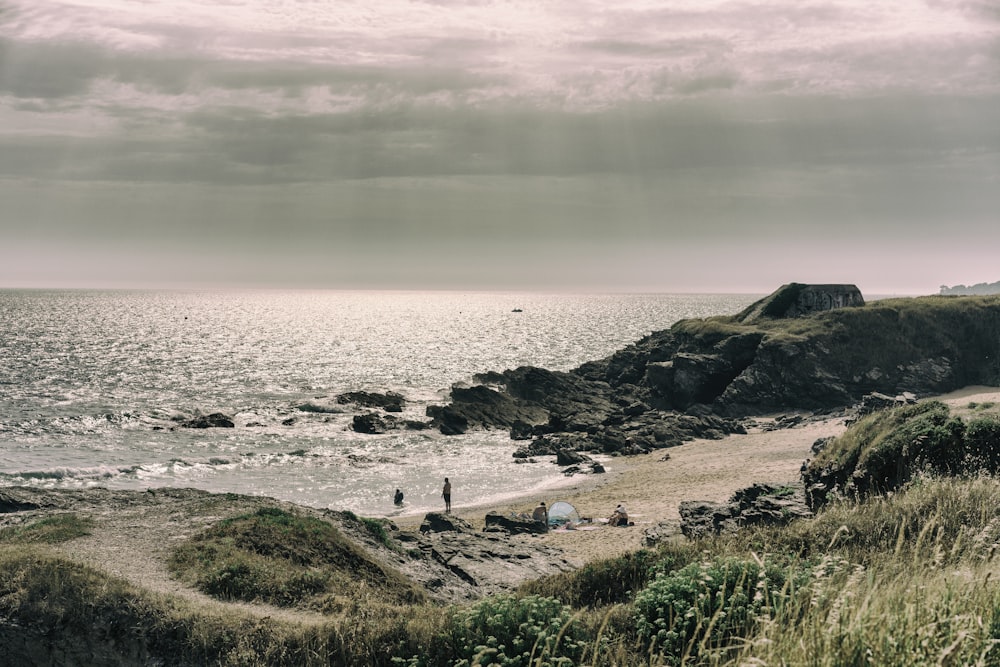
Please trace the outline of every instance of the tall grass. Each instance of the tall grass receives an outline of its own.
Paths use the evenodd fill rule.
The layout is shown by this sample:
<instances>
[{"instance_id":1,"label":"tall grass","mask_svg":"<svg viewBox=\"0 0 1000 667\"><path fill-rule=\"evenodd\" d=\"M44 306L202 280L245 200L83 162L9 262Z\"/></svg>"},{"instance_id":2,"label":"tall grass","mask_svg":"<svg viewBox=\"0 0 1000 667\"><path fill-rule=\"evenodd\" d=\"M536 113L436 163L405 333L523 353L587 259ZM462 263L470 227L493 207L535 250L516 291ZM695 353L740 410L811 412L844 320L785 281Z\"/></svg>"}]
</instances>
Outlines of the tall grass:
<instances>
[{"instance_id":1,"label":"tall grass","mask_svg":"<svg viewBox=\"0 0 1000 667\"><path fill-rule=\"evenodd\" d=\"M15 622L52 647L114 648L138 659L185 665L390 665L416 667L468 667L491 664L524 667L606 665L610 667L796 665L828 667L848 665L1000 665L1000 558L1000 481L988 475L964 478L919 475L892 494L830 503L813 518L781 528L761 527L594 562L577 571L527 584L518 593L488 597L472 604L447 606L393 603L376 589L343 600L324 622L297 625L236 610L227 612L153 594L46 552L46 543L0 545L0 640ZM256 522L304 526L298 517L264 513L222 523L226 540ZM257 551L272 554L289 545L265 544L266 531L256 537ZM285 534L279 530L269 534L275 541Z\"/></svg>"}]
</instances>

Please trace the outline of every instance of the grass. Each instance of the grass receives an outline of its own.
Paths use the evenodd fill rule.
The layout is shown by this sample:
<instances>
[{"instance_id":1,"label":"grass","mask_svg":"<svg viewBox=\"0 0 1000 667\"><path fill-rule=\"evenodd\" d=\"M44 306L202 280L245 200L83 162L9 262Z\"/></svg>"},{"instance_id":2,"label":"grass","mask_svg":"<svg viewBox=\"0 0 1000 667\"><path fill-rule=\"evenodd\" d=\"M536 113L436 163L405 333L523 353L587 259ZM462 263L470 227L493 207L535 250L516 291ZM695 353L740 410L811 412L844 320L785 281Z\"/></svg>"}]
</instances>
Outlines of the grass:
<instances>
[{"instance_id":1,"label":"grass","mask_svg":"<svg viewBox=\"0 0 1000 667\"><path fill-rule=\"evenodd\" d=\"M890 490L873 487L869 494L837 497L818 509L815 518L779 527L752 527L735 534L680 541L592 563L575 571L527 583L516 592L449 607L427 604L404 580L323 518L270 507L217 523L179 548L175 560L180 576L196 585L228 580L222 599L264 600L326 611L325 621L294 624L235 610L227 612L152 594L47 552L50 544L22 537L52 531L56 522L0 532L0 641L15 622L48 646L111 647L149 661L166 660L172 664L463 667L489 664L527 667L605 665L614 667L788 665L1000 665L1000 513L1000 480L976 468L950 475L950 468L921 466ZM1000 440L995 416L974 416L959 429L945 405L929 403L874 415L853 426L821 456L825 466L888 459L927 433L961 431L962 439L946 441L967 454L970 441L980 448ZM377 544L393 539L382 521L354 518ZM945 462L956 460L953 454L937 452ZM254 574L241 579L239 566Z\"/></svg>"},{"instance_id":2,"label":"grass","mask_svg":"<svg viewBox=\"0 0 1000 667\"><path fill-rule=\"evenodd\" d=\"M424 593L400 574L372 557L352 541L344 537L332 523L315 517L304 516L276 508L263 508L254 513L220 521L175 549L170 561L171 570L183 581L211 595L224 600L260 601L282 606L310 608L329 611L341 610L352 600L374 595L392 603L422 603L425 598Z\"/></svg>"},{"instance_id":3,"label":"grass","mask_svg":"<svg viewBox=\"0 0 1000 667\"><path fill-rule=\"evenodd\" d=\"M0 544L34 544L39 543L56 544L89 535L93 526L93 521L71 513L50 516L24 526L8 527L0 530Z\"/></svg>"}]
</instances>

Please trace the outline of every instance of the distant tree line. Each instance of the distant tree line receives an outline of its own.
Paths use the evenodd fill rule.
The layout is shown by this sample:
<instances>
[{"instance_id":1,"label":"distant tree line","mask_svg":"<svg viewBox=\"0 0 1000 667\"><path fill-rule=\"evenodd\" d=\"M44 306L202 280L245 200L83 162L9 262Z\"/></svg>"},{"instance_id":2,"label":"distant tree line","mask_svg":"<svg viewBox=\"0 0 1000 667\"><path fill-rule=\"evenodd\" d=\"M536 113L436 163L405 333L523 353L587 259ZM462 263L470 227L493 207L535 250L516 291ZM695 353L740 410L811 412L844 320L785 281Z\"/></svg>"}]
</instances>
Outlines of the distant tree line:
<instances>
[{"instance_id":1,"label":"distant tree line","mask_svg":"<svg viewBox=\"0 0 1000 667\"><path fill-rule=\"evenodd\" d=\"M940 288L940 295L977 295L1000 294L1000 281L992 283L980 283L970 286L960 284L950 287L943 285Z\"/></svg>"}]
</instances>

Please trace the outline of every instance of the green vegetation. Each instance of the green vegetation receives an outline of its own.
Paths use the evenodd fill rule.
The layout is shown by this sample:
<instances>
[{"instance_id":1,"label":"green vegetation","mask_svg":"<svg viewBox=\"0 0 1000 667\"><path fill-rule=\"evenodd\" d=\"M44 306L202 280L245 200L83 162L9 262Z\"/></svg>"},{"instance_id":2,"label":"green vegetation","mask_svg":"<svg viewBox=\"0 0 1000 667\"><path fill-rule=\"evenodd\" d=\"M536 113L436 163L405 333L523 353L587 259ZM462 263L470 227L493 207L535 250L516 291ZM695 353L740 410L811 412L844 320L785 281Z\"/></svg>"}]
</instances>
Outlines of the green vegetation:
<instances>
[{"instance_id":1,"label":"green vegetation","mask_svg":"<svg viewBox=\"0 0 1000 667\"><path fill-rule=\"evenodd\" d=\"M93 523L90 519L80 517L74 514L59 514L22 526L9 527L0 530L0 544L20 544L43 543L54 544L64 542L90 534Z\"/></svg>"},{"instance_id":2,"label":"green vegetation","mask_svg":"<svg viewBox=\"0 0 1000 667\"><path fill-rule=\"evenodd\" d=\"M301 516L276 508L262 508L255 513L220 521L175 550L170 562L171 569L181 580L208 594L224 600L261 601L282 606L296 606L327 610L341 609L350 600L364 599L373 596L392 602L417 603L424 601L424 593L397 572L375 560L352 541L344 537L332 523L317 518Z\"/></svg>"},{"instance_id":3,"label":"green vegetation","mask_svg":"<svg viewBox=\"0 0 1000 667\"><path fill-rule=\"evenodd\" d=\"M614 667L780 665L1000 665L1000 558L1000 481L986 472L1000 441L1000 420L991 414L960 421L941 403L930 402L870 416L854 425L821 454L822 467L896 474L896 486L869 484L868 493L829 501L813 519L781 527L754 527L734 534L668 544L589 564L581 569L525 584L518 592L445 608L426 603L402 578L345 537L328 521L273 508L219 522L178 549L173 565L183 579L224 599L262 600L322 610L326 621L295 623L154 595L49 553L50 545L10 539L10 528L0 535L0 620L11 619L41 636L82 646L101 641L126 651L179 664L258 665L372 665L389 667L556 666L610 665ZM380 543L386 527L379 521L356 519ZM892 463L904 459L915 464L902 473Z\"/></svg>"},{"instance_id":4,"label":"green vegetation","mask_svg":"<svg viewBox=\"0 0 1000 667\"><path fill-rule=\"evenodd\" d=\"M824 448L811 463L807 472L810 484L819 480L828 487L827 493L857 497L893 491L921 474L966 475L981 473L996 473L1000 468L1000 419L995 416L978 416L967 422L952 414L944 403L930 401L893 410L877 412L863 419ZM828 498L814 495L810 498L814 507Z\"/></svg>"}]
</instances>

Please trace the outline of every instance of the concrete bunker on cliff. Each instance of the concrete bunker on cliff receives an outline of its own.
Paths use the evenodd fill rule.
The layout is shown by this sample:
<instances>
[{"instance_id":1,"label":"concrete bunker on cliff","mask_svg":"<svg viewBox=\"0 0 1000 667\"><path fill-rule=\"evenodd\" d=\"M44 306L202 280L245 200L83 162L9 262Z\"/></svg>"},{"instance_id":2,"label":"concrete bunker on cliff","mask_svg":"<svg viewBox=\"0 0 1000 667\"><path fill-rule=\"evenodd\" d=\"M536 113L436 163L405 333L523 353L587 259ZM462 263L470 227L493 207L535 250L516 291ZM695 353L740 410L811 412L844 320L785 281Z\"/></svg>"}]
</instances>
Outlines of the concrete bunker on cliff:
<instances>
[{"instance_id":1,"label":"concrete bunker on cliff","mask_svg":"<svg viewBox=\"0 0 1000 667\"><path fill-rule=\"evenodd\" d=\"M736 316L737 321L744 324L753 324L762 319L784 319L797 317L813 313L841 308L865 306L865 302L860 290L854 284L828 284L822 285L790 283L781 287L770 295L754 303Z\"/></svg>"}]
</instances>

